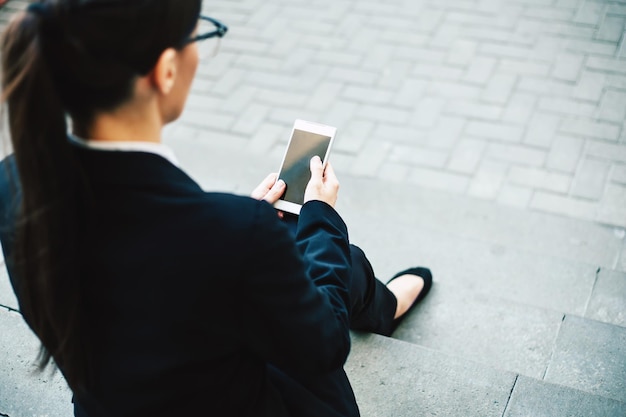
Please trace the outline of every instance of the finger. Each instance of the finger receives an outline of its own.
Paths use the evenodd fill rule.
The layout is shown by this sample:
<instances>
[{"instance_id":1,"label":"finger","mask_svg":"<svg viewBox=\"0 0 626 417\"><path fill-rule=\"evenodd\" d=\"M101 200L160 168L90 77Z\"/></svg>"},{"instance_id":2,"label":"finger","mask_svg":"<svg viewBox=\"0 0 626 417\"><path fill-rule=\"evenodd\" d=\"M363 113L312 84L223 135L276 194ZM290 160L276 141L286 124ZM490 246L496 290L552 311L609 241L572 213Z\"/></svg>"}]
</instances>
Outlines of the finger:
<instances>
[{"instance_id":1,"label":"finger","mask_svg":"<svg viewBox=\"0 0 626 417\"><path fill-rule=\"evenodd\" d=\"M314 180L321 181L323 177L323 165L321 160L319 156L314 156L310 161L310 168L312 176L311 179Z\"/></svg>"},{"instance_id":2,"label":"finger","mask_svg":"<svg viewBox=\"0 0 626 417\"><path fill-rule=\"evenodd\" d=\"M331 161L327 162L324 172L324 177L327 179L332 179L337 180L337 178L333 168L330 162Z\"/></svg>"},{"instance_id":3,"label":"finger","mask_svg":"<svg viewBox=\"0 0 626 417\"><path fill-rule=\"evenodd\" d=\"M277 173L271 173L252 191L251 196L256 199L263 199L264 197L275 183L278 175Z\"/></svg>"},{"instance_id":4,"label":"finger","mask_svg":"<svg viewBox=\"0 0 626 417\"><path fill-rule=\"evenodd\" d=\"M261 185L262 185L268 190L276 183L278 175L277 173L271 173L262 181Z\"/></svg>"},{"instance_id":5,"label":"finger","mask_svg":"<svg viewBox=\"0 0 626 417\"><path fill-rule=\"evenodd\" d=\"M282 180L277 180L273 186L266 194L263 198L266 201L271 204L273 204L281 197L285 190L286 186L285 182Z\"/></svg>"}]
</instances>

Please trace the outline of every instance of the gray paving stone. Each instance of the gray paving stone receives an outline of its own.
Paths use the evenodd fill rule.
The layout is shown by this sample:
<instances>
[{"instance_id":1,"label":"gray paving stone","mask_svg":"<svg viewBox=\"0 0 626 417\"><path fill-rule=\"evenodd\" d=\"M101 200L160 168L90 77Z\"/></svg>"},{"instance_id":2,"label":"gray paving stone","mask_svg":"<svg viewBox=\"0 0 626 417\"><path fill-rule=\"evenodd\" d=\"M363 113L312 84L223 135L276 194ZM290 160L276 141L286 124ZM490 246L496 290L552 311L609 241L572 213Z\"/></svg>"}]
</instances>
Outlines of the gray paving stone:
<instances>
[{"instance_id":1,"label":"gray paving stone","mask_svg":"<svg viewBox=\"0 0 626 417\"><path fill-rule=\"evenodd\" d=\"M607 41L612 42L616 42L620 41L622 34L624 30L624 24L625 20L623 16L606 16L605 16L597 32L596 31L595 39Z\"/></svg>"},{"instance_id":2,"label":"gray paving stone","mask_svg":"<svg viewBox=\"0 0 626 417\"><path fill-rule=\"evenodd\" d=\"M448 158L448 153L440 150L422 147L402 145L394 145L391 150L389 157L389 161L404 163L408 165L422 166L440 168L444 166Z\"/></svg>"},{"instance_id":3,"label":"gray paving stone","mask_svg":"<svg viewBox=\"0 0 626 417\"><path fill-rule=\"evenodd\" d=\"M533 166L542 166L547 156L547 152L544 150L513 144L489 143L486 153L486 157L501 161Z\"/></svg>"},{"instance_id":4,"label":"gray paving stone","mask_svg":"<svg viewBox=\"0 0 626 417\"><path fill-rule=\"evenodd\" d=\"M545 381L570 387L626 403L626 328L572 316L566 316L558 336L553 357L545 376Z\"/></svg>"},{"instance_id":5,"label":"gray paving stone","mask_svg":"<svg viewBox=\"0 0 626 417\"><path fill-rule=\"evenodd\" d=\"M580 117L593 117L596 110L596 105L587 103L582 101L578 101L567 99L549 97L540 99L539 104L539 109L544 111L562 114L567 114Z\"/></svg>"},{"instance_id":6,"label":"gray paving stone","mask_svg":"<svg viewBox=\"0 0 626 417\"><path fill-rule=\"evenodd\" d=\"M373 131L372 136L384 139L394 143L414 145L421 144L426 144L426 132L422 129L411 127L398 127L397 125L384 123L377 123L372 127ZM363 123L367 123L369 122L361 121ZM343 139L343 132L342 137Z\"/></svg>"},{"instance_id":7,"label":"gray paving stone","mask_svg":"<svg viewBox=\"0 0 626 417\"><path fill-rule=\"evenodd\" d=\"M427 137L428 135L428 144L434 147L450 149L456 144L467 122L464 118L443 116L439 118L437 125L428 130Z\"/></svg>"},{"instance_id":8,"label":"gray paving stone","mask_svg":"<svg viewBox=\"0 0 626 417\"><path fill-rule=\"evenodd\" d=\"M524 125L528 122L534 111L537 99L537 97L533 94L519 92L515 92L512 96L502 116L502 121Z\"/></svg>"},{"instance_id":9,"label":"gray paving stone","mask_svg":"<svg viewBox=\"0 0 626 417\"><path fill-rule=\"evenodd\" d=\"M414 114L410 119L410 124L413 126L421 127L425 128L434 126L439 118L446 103L444 99L433 97L425 97L417 103L416 102Z\"/></svg>"},{"instance_id":10,"label":"gray paving stone","mask_svg":"<svg viewBox=\"0 0 626 417\"><path fill-rule=\"evenodd\" d=\"M426 92L434 96L443 97L451 99L457 98L462 99L475 99L480 97L482 89L478 86L467 84L461 84L457 82L443 81L431 81Z\"/></svg>"},{"instance_id":11,"label":"gray paving stone","mask_svg":"<svg viewBox=\"0 0 626 417\"><path fill-rule=\"evenodd\" d=\"M428 83L424 80L419 80L410 78L406 78L403 82L401 87L393 100L393 104L397 106L413 108L422 97L428 87Z\"/></svg>"},{"instance_id":12,"label":"gray paving stone","mask_svg":"<svg viewBox=\"0 0 626 417\"><path fill-rule=\"evenodd\" d=\"M554 66L551 75L555 78L568 81L576 81L578 78L583 65L585 56L581 54L572 54L564 53L556 57Z\"/></svg>"},{"instance_id":13,"label":"gray paving stone","mask_svg":"<svg viewBox=\"0 0 626 417\"><path fill-rule=\"evenodd\" d=\"M501 73L506 73L508 72L519 75L544 76L548 75L550 68L550 64L546 62L542 62L526 60L505 59L501 59L498 68Z\"/></svg>"},{"instance_id":14,"label":"gray paving stone","mask_svg":"<svg viewBox=\"0 0 626 417\"><path fill-rule=\"evenodd\" d=\"M583 1L577 11L574 21L578 23L593 25L598 25L602 19L605 12L606 4Z\"/></svg>"},{"instance_id":15,"label":"gray paving stone","mask_svg":"<svg viewBox=\"0 0 626 417\"><path fill-rule=\"evenodd\" d=\"M19 310L19 306L17 300L10 282L8 274L4 265L0 266L0 306L7 307L14 310Z\"/></svg>"},{"instance_id":16,"label":"gray paving stone","mask_svg":"<svg viewBox=\"0 0 626 417\"><path fill-rule=\"evenodd\" d=\"M307 107L313 110L317 110L319 111L328 108L336 99L340 92L345 86L339 82L323 82L313 91L308 101Z\"/></svg>"},{"instance_id":17,"label":"gray paving stone","mask_svg":"<svg viewBox=\"0 0 626 417\"><path fill-rule=\"evenodd\" d=\"M364 119L387 123L405 124L415 119L411 117L411 112L403 109L395 109L387 106L373 105L361 105L358 111L359 117ZM432 108L428 107L428 111L430 112Z\"/></svg>"},{"instance_id":18,"label":"gray paving stone","mask_svg":"<svg viewBox=\"0 0 626 417\"><path fill-rule=\"evenodd\" d=\"M510 125L498 123L471 121L467 124L466 133L467 135L485 139L489 139L499 141L516 143L521 141L523 133L523 128L519 126Z\"/></svg>"},{"instance_id":19,"label":"gray paving stone","mask_svg":"<svg viewBox=\"0 0 626 417\"><path fill-rule=\"evenodd\" d=\"M512 166L509 172L508 179L513 183L519 185L524 185L538 189L542 189L562 193L567 193L570 187L572 180L571 176L547 171L542 169L531 167Z\"/></svg>"},{"instance_id":20,"label":"gray paving stone","mask_svg":"<svg viewBox=\"0 0 626 417\"><path fill-rule=\"evenodd\" d=\"M411 169L409 173L408 180L412 183L418 184L427 188L450 191L457 193L464 193L467 188L470 181L469 177L459 174L455 174L427 168L416 167Z\"/></svg>"},{"instance_id":21,"label":"gray paving stone","mask_svg":"<svg viewBox=\"0 0 626 417\"><path fill-rule=\"evenodd\" d=\"M476 53L477 45L476 41L462 40L456 40L453 44L451 49L447 57L447 62L453 64L467 66L474 58Z\"/></svg>"},{"instance_id":22,"label":"gray paving stone","mask_svg":"<svg viewBox=\"0 0 626 417\"><path fill-rule=\"evenodd\" d=\"M613 123L609 123L582 118L570 118L564 120L560 127L560 131L566 133L573 135L584 137L594 138L612 141L617 141L620 133L620 127Z\"/></svg>"},{"instance_id":23,"label":"gray paving stone","mask_svg":"<svg viewBox=\"0 0 626 417\"><path fill-rule=\"evenodd\" d=\"M574 88L571 83L561 81L542 77L528 76L522 76L518 84L518 90L526 92L534 93L539 95L543 95L547 94L554 97L570 97ZM552 105L550 109L558 108L558 103L556 106Z\"/></svg>"},{"instance_id":24,"label":"gray paving stone","mask_svg":"<svg viewBox=\"0 0 626 417\"><path fill-rule=\"evenodd\" d=\"M607 81L607 77L605 73L600 73L585 71L582 75L574 90L573 97L579 99L599 102L600 100Z\"/></svg>"},{"instance_id":25,"label":"gray paving stone","mask_svg":"<svg viewBox=\"0 0 626 417\"><path fill-rule=\"evenodd\" d=\"M555 416L566 417L621 417L626 415L626 403L617 401L561 386L550 384L526 377L520 376L517 380L508 405L507 410L503 417L523 417L527 416L540 417L551 417Z\"/></svg>"},{"instance_id":26,"label":"gray paving stone","mask_svg":"<svg viewBox=\"0 0 626 417\"><path fill-rule=\"evenodd\" d=\"M622 122L626 116L626 92L606 90L602 98L600 111L598 116L600 119L615 122Z\"/></svg>"},{"instance_id":27,"label":"gray paving stone","mask_svg":"<svg viewBox=\"0 0 626 417\"><path fill-rule=\"evenodd\" d=\"M584 140L580 138L562 135L557 135L555 138L549 153L546 163L547 168L570 173L574 173L581 157L583 150Z\"/></svg>"},{"instance_id":28,"label":"gray paving stone","mask_svg":"<svg viewBox=\"0 0 626 417\"><path fill-rule=\"evenodd\" d=\"M503 185L497 198L497 200L499 203L519 208L526 208L529 204L532 196L533 190L528 187L518 186L507 183Z\"/></svg>"},{"instance_id":29,"label":"gray paving stone","mask_svg":"<svg viewBox=\"0 0 626 417\"><path fill-rule=\"evenodd\" d=\"M490 79L493 72L496 67L497 61L495 58L490 57L476 56L474 60L470 64L466 72L463 77L463 80L467 82L479 84L486 84L489 79Z\"/></svg>"},{"instance_id":30,"label":"gray paving stone","mask_svg":"<svg viewBox=\"0 0 626 417\"><path fill-rule=\"evenodd\" d=\"M626 327L626 273L604 269L601 269L599 273L585 317L602 322Z\"/></svg>"},{"instance_id":31,"label":"gray paving stone","mask_svg":"<svg viewBox=\"0 0 626 417\"><path fill-rule=\"evenodd\" d=\"M484 160L480 165L471 182L468 192L470 196L486 199L494 199L498 194L507 174L508 168L508 164L497 161L488 160Z\"/></svg>"},{"instance_id":32,"label":"gray paving stone","mask_svg":"<svg viewBox=\"0 0 626 417\"><path fill-rule=\"evenodd\" d=\"M479 47L479 52L484 55L489 56L503 57L515 59L524 59L528 58L532 54L531 49L524 47L520 46L485 43Z\"/></svg>"},{"instance_id":33,"label":"gray paving stone","mask_svg":"<svg viewBox=\"0 0 626 417\"><path fill-rule=\"evenodd\" d=\"M626 65L625 67L626 60L625 58L617 59L595 56L590 56L587 61L587 67L589 68L606 71L606 72L621 73L626 73Z\"/></svg>"},{"instance_id":34,"label":"gray paving stone","mask_svg":"<svg viewBox=\"0 0 626 417\"><path fill-rule=\"evenodd\" d=\"M391 151L392 147L390 142L378 140L372 140L366 143L362 151L358 154L350 172L354 175L374 177L382 164L386 158L387 154Z\"/></svg>"},{"instance_id":35,"label":"gray paving stone","mask_svg":"<svg viewBox=\"0 0 626 417\"><path fill-rule=\"evenodd\" d=\"M610 167L609 162L590 159L583 159L575 174L571 192L573 196L586 198L594 200L598 200L604 195L604 186L607 179Z\"/></svg>"},{"instance_id":36,"label":"gray paving stone","mask_svg":"<svg viewBox=\"0 0 626 417\"><path fill-rule=\"evenodd\" d=\"M54 416L64 417L73 415L73 407L71 401L71 393L59 371L52 375L47 371L43 373L37 373L35 363L39 348L39 341L25 324L20 314L0 309L0 370L0 412L11 417Z\"/></svg>"},{"instance_id":37,"label":"gray paving stone","mask_svg":"<svg viewBox=\"0 0 626 417\"><path fill-rule=\"evenodd\" d=\"M515 379L513 374L494 370L460 359L418 347L396 340L374 335L353 334L353 347L345 368L351 380L363 417L388 417L424 415L435 416L465 415L470 416L501 417Z\"/></svg>"},{"instance_id":38,"label":"gray paving stone","mask_svg":"<svg viewBox=\"0 0 626 417\"><path fill-rule=\"evenodd\" d=\"M626 186L622 186L615 184L608 184L601 200L597 218L598 221L626 228L626 213L624 209L626 206Z\"/></svg>"},{"instance_id":39,"label":"gray paving stone","mask_svg":"<svg viewBox=\"0 0 626 417\"><path fill-rule=\"evenodd\" d=\"M586 219L592 221L596 219L599 211L599 203L567 196L541 191L537 191L533 196L529 207L547 212L575 218Z\"/></svg>"},{"instance_id":40,"label":"gray paving stone","mask_svg":"<svg viewBox=\"0 0 626 417\"><path fill-rule=\"evenodd\" d=\"M460 116L482 120L497 120L501 116L502 108L496 105L482 104L479 102L463 100L449 102L445 112L452 115Z\"/></svg>"},{"instance_id":41,"label":"gray paving stone","mask_svg":"<svg viewBox=\"0 0 626 417\"><path fill-rule=\"evenodd\" d=\"M367 87L349 86L344 89L342 95L343 97L349 99L362 103L375 104L386 104L390 102L393 94L392 92L388 90Z\"/></svg>"},{"instance_id":42,"label":"gray paving stone","mask_svg":"<svg viewBox=\"0 0 626 417\"><path fill-rule=\"evenodd\" d=\"M503 103L507 103L517 82L517 76L513 74L499 73L495 73L490 79L482 95L482 99L489 102Z\"/></svg>"},{"instance_id":43,"label":"gray paving stone","mask_svg":"<svg viewBox=\"0 0 626 417\"><path fill-rule=\"evenodd\" d=\"M590 54L608 57L614 57L617 51L617 45L614 43L600 41L573 39L567 41L565 49L572 52Z\"/></svg>"},{"instance_id":44,"label":"gray paving stone","mask_svg":"<svg viewBox=\"0 0 626 417\"><path fill-rule=\"evenodd\" d=\"M351 120L355 120L355 115L359 112L360 106L359 104L349 101L339 100L335 100L323 114L322 116L305 119L306 120L316 120L332 126L346 126ZM293 112L294 108L289 111ZM295 121L295 118L291 119ZM304 116L299 117L303 118Z\"/></svg>"},{"instance_id":45,"label":"gray paving stone","mask_svg":"<svg viewBox=\"0 0 626 417\"><path fill-rule=\"evenodd\" d=\"M466 138L462 138L454 149L450 157L448 164L448 169L456 172L467 173L471 173L475 171L481 159L486 146L486 141L478 139Z\"/></svg>"},{"instance_id":46,"label":"gray paving stone","mask_svg":"<svg viewBox=\"0 0 626 417\"><path fill-rule=\"evenodd\" d=\"M618 144L606 143L598 141L588 141L587 154L592 156L618 162L626 162L626 146L622 144Z\"/></svg>"},{"instance_id":47,"label":"gray paving stone","mask_svg":"<svg viewBox=\"0 0 626 417\"><path fill-rule=\"evenodd\" d=\"M550 114L535 113L531 119L527 127L524 143L540 147L550 148L562 119L558 116Z\"/></svg>"},{"instance_id":48,"label":"gray paving stone","mask_svg":"<svg viewBox=\"0 0 626 417\"><path fill-rule=\"evenodd\" d=\"M611 175L611 181L616 182L614 183L626 184L626 164L623 165L619 164L615 164L617 165L613 165L613 169Z\"/></svg>"}]
</instances>

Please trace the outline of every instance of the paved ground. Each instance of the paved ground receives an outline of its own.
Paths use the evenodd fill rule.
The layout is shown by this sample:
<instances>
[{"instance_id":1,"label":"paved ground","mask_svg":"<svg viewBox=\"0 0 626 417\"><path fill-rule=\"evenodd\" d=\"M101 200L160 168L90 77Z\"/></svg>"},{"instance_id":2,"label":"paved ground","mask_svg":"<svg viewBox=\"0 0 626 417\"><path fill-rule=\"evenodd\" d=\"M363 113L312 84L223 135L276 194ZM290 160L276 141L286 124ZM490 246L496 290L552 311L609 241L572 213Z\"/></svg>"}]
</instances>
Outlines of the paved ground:
<instances>
[{"instance_id":1,"label":"paved ground","mask_svg":"<svg viewBox=\"0 0 626 417\"><path fill-rule=\"evenodd\" d=\"M334 159L339 172L423 186L519 207L626 227L626 124L626 47L624 43L625 2L570 0L490 1L468 0L426 1L228 1L206 1L205 11L232 26L217 58L203 66L183 125L223 133L219 136L233 146L277 155L282 151L285 132L293 119L300 117L338 125L340 134Z\"/></svg>"},{"instance_id":2,"label":"paved ground","mask_svg":"<svg viewBox=\"0 0 626 417\"><path fill-rule=\"evenodd\" d=\"M166 131L166 138L185 167L205 188L247 193L268 172L277 169L294 118L302 118L334 125L339 129L332 161L343 184L338 208L351 228L352 240L364 248L382 278L417 260L434 268L436 284L431 295L391 338L354 334L354 349L347 366L365 416L626 416L626 52L625 37L626 1L544 0L380 0L205 0L205 12L231 27L218 55L202 62L184 117ZM0 416L67 415L67 393L60 378L30 377L25 370L37 347L15 312L5 311L0 316ZM5 277L0 277L0 305L16 308ZM12 0L0 14L1 21L27 3ZM216 46L208 41L202 46L209 54Z\"/></svg>"}]
</instances>

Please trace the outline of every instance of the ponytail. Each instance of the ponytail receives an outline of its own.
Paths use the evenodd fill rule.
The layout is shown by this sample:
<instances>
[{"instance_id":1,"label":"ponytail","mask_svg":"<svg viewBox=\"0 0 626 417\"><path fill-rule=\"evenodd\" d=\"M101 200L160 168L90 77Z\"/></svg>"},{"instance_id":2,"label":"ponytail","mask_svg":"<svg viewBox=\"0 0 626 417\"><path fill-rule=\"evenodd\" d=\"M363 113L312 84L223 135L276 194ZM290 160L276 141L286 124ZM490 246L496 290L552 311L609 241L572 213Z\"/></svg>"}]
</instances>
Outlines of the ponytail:
<instances>
[{"instance_id":1,"label":"ponytail","mask_svg":"<svg viewBox=\"0 0 626 417\"><path fill-rule=\"evenodd\" d=\"M31 12L19 15L9 24L2 38L3 102L7 102L9 127L22 193L20 209L16 226L16 239L11 262L19 284L17 288L20 308L26 320L42 342L38 362L41 371L49 364L52 357L63 372L71 388L78 389L85 385L89 371L81 312L81 282L79 275L77 219L81 212L81 175L71 146L67 138L66 116L42 50L44 39L40 32L43 17Z\"/></svg>"}]
</instances>

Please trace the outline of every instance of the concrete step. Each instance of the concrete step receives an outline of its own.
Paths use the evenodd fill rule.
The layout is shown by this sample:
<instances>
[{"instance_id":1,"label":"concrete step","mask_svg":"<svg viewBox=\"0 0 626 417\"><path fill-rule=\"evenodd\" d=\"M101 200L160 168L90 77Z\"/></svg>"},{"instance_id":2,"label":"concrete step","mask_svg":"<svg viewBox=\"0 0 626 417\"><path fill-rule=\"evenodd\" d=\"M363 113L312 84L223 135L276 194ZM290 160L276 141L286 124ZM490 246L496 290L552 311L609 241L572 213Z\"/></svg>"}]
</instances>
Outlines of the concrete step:
<instances>
[{"instance_id":1,"label":"concrete step","mask_svg":"<svg viewBox=\"0 0 626 417\"><path fill-rule=\"evenodd\" d=\"M626 415L626 403L620 401L504 371L498 370L460 358L404 342L376 335L354 333L353 346L346 368L349 375L364 417L443 416L519 417L523 416L544 417L574 417L583 416L622 417Z\"/></svg>"},{"instance_id":2,"label":"concrete step","mask_svg":"<svg viewBox=\"0 0 626 417\"><path fill-rule=\"evenodd\" d=\"M465 359L395 339L355 332L353 336L353 346L346 368L364 417L455 416L513 417L528 416L584 416L623 417L626 413L626 403L604 396L567 387L568 375L563 375L563 369L567 369L568 360L580 363L576 358L563 358L552 373L565 377L565 384L559 385L497 369ZM0 370L0 414L12 417L29 417L35 415L72 416L71 394L59 373L53 375L36 373L32 364L38 348L38 341L26 326L18 313L0 309ZM579 365L570 371L570 376L578 373Z\"/></svg>"},{"instance_id":3,"label":"concrete step","mask_svg":"<svg viewBox=\"0 0 626 417\"><path fill-rule=\"evenodd\" d=\"M21 417L44 416L68 417L73 415L73 407L71 401L71 392L60 373L39 372L34 364L39 350L39 341L25 323L19 313L0 308L0 416Z\"/></svg>"}]
</instances>

